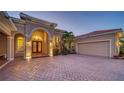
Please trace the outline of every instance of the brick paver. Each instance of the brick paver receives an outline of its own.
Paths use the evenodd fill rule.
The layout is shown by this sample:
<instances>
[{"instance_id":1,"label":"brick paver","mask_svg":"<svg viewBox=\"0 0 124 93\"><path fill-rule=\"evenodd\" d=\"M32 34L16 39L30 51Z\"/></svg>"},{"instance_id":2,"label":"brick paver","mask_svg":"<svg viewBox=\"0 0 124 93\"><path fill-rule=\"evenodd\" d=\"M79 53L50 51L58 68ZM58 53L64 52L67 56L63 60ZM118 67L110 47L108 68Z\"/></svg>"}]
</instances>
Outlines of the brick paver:
<instances>
[{"instance_id":1,"label":"brick paver","mask_svg":"<svg viewBox=\"0 0 124 93\"><path fill-rule=\"evenodd\" d=\"M124 60L110 59L100 57L96 57L80 55L69 55L65 56L60 56L50 57L36 58L32 59L29 61L17 59L14 61L10 63L2 69L0 71L0 80L43 80L47 81L52 80L74 80L78 81L81 80L124 80Z\"/></svg>"}]
</instances>

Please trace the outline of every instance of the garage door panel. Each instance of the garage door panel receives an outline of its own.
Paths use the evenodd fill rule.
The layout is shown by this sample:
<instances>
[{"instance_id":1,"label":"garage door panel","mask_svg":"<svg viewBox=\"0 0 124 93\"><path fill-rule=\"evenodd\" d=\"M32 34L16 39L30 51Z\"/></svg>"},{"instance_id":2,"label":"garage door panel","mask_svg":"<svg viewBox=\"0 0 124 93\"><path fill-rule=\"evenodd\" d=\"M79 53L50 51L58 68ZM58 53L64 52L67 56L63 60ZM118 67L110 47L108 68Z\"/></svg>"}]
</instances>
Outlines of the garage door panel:
<instances>
[{"instance_id":1,"label":"garage door panel","mask_svg":"<svg viewBox=\"0 0 124 93\"><path fill-rule=\"evenodd\" d=\"M83 43L79 43L78 46L78 53L81 54L94 55L101 56L105 56L109 57L110 49L109 45L110 47L110 42L108 41L103 41L101 42L95 42Z\"/></svg>"}]
</instances>

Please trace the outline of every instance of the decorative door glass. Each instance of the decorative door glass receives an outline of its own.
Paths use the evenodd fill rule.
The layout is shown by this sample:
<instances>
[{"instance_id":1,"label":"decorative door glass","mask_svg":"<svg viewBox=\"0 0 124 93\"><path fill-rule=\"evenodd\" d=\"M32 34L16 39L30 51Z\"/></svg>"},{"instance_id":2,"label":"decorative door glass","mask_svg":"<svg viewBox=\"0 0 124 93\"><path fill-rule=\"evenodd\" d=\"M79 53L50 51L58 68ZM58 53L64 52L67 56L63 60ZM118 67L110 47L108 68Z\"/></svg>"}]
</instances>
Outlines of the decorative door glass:
<instances>
[{"instance_id":1,"label":"decorative door glass","mask_svg":"<svg viewBox=\"0 0 124 93\"><path fill-rule=\"evenodd\" d=\"M42 41L33 41L32 44L32 52L35 53L41 53L42 51Z\"/></svg>"},{"instance_id":2,"label":"decorative door glass","mask_svg":"<svg viewBox=\"0 0 124 93\"><path fill-rule=\"evenodd\" d=\"M33 52L37 52L37 42L33 42Z\"/></svg>"},{"instance_id":3,"label":"decorative door glass","mask_svg":"<svg viewBox=\"0 0 124 93\"><path fill-rule=\"evenodd\" d=\"M42 49L41 51L42 47L42 44L39 40L38 45L38 52L42 52Z\"/></svg>"}]
</instances>

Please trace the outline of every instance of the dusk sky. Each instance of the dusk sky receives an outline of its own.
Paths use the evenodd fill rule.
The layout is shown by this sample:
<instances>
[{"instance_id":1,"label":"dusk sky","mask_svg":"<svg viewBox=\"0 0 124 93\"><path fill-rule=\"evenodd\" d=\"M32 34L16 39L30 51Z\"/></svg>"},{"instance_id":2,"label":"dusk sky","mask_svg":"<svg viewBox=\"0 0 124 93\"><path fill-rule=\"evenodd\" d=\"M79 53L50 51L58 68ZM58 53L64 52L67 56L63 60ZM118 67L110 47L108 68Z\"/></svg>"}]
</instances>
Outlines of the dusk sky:
<instances>
[{"instance_id":1,"label":"dusk sky","mask_svg":"<svg viewBox=\"0 0 124 93\"><path fill-rule=\"evenodd\" d=\"M28 15L41 19L56 23L58 24L58 27L56 27L64 30L71 31L76 35L79 35L94 31L99 30L110 29L119 28L123 28L124 30L124 12L51 12L53 11L49 12L43 12L37 11L31 12L32 11L28 12L22 12L28 14ZM8 12L10 16L11 16L19 18L19 13L21 12Z\"/></svg>"}]
</instances>

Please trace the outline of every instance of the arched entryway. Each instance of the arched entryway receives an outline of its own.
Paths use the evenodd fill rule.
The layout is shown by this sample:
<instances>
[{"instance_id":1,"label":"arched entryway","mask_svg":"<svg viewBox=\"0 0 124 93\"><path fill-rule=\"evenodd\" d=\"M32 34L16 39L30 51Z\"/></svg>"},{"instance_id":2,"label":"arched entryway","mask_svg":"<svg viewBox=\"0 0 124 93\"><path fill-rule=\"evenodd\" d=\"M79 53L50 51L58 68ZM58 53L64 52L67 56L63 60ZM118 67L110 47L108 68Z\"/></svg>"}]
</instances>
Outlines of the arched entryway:
<instances>
[{"instance_id":1,"label":"arched entryway","mask_svg":"<svg viewBox=\"0 0 124 93\"><path fill-rule=\"evenodd\" d=\"M14 50L14 56L17 57L24 57L24 48L25 50L24 46L25 48L24 43L24 35L20 33L16 33L18 34L15 34L14 39L14 48L15 52Z\"/></svg>"},{"instance_id":2,"label":"arched entryway","mask_svg":"<svg viewBox=\"0 0 124 93\"><path fill-rule=\"evenodd\" d=\"M38 29L32 32L31 40L32 46L31 45L32 49L31 48L32 51L32 57L37 57L48 56L49 54L49 40L48 33L41 29Z\"/></svg>"}]
</instances>

